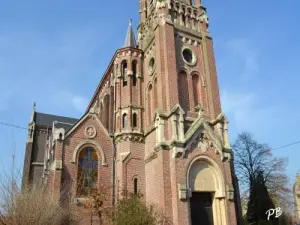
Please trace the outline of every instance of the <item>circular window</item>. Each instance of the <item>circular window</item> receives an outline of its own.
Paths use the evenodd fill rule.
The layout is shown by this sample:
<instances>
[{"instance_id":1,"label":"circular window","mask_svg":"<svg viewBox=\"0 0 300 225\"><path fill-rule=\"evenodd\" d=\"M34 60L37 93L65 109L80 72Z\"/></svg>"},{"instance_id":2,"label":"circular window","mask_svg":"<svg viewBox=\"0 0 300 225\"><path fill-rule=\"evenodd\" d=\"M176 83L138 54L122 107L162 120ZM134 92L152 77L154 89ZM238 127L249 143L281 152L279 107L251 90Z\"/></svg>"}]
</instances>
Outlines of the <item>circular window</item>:
<instances>
[{"instance_id":1,"label":"circular window","mask_svg":"<svg viewBox=\"0 0 300 225\"><path fill-rule=\"evenodd\" d=\"M153 72L155 67L155 62L154 58L151 58L149 62L149 66L148 71L151 76Z\"/></svg>"},{"instance_id":2,"label":"circular window","mask_svg":"<svg viewBox=\"0 0 300 225\"><path fill-rule=\"evenodd\" d=\"M194 65L196 62L196 58L192 50L188 48L184 48L182 52L182 55L185 62L190 65Z\"/></svg>"}]
</instances>

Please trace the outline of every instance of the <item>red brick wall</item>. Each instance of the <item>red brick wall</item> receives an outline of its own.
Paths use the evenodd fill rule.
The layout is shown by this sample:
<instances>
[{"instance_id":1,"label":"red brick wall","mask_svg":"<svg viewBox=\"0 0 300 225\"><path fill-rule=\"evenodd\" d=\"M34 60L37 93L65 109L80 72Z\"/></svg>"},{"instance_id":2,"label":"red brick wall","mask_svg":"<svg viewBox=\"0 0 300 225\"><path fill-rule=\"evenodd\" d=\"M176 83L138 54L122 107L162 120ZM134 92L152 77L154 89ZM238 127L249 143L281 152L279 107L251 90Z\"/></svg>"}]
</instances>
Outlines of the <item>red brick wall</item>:
<instances>
[{"instance_id":1,"label":"red brick wall","mask_svg":"<svg viewBox=\"0 0 300 225\"><path fill-rule=\"evenodd\" d=\"M98 154L99 158L98 165L99 172L98 173L98 180L99 184L111 184L112 178L112 156L113 149L112 142L106 131L104 127L97 122L95 118L88 118L80 124L64 141L63 167L63 174L61 182L63 184L71 182L73 186L72 187L73 197L75 194L75 186L77 182L77 174L78 168L77 161L78 153L76 159L76 163L71 163L74 152L76 148L81 142L89 139L85 137L85 128L88 126L95 126L97 133L96 138L90 139L99 145L103 151L108 165L106 166L102 166L102 157L99 149L95 146L91 144L87 144L82 146L81 150L86 147L91 147L95 149ZM56 170L55 175L56 177L57 172ZM57 191L60 189L54 189Z\"/></svg>"}]
</instances>

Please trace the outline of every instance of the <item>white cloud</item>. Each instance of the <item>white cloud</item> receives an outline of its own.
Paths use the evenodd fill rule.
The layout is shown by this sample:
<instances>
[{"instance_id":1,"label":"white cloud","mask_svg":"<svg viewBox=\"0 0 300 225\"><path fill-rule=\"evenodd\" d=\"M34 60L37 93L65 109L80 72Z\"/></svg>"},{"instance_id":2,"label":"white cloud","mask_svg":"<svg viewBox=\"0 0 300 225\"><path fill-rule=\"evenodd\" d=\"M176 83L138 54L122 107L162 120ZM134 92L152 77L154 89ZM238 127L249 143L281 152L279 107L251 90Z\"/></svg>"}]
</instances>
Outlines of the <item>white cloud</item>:
<instances>
[{"instance_id":1,"label":"white cloud","mask_svg":"<svg viewBox=\"0 0 300 225\"><path fill-rule=\"evenodd\" d=\"M56 90L51 94L47 96L48 101L53 108L58 107L64 111L77 111L79 114L84 113L88 105L89 101L89 99L77 93L72 92L68 90L62 90L58 91Z\"/></svg>"},{"instance_id":2,"label":"white cloud","mask_svg":"<svg viewBox=\"0 0 300 225\"><path fill-rule=\"evenodd\" d=\"M74 108L81 112L84 112L85 111L87 107L89 102L88 99L85 98L81 96L78 96L74 95L72 99L72 104Z\"/></svg>"},{"instance_id":3,"label":"white cloud","mask_svg":"<svg viewBox=\"0 0 300 225\"><path fill-rule=\"evenodd\" d=\"M254 48L254 44L248 39L244 38L235 38L228 41L227 40L226 47L227 47L229 52L233 55L235 60L241 63L241 64L243 68L242 75L246 78L253 76L257 74L259 68L258 57L258 52L256 48Z\"/></svg>"},{"instance_id":4,"label":"white cloud","mask_svg":"<svg viewBox=\"0 0 300 225\"><path fill-rule=\"evenodd\" d=\"M236 132L246 131L258 133L262 134L276 128L283 121L283 117L282 108L278 105L264 105L260 100L260 96L257 94L249 92L250 93L239 91L230 91L224 88L221 92L221 97L223 109L224 113L229 117L230 124Z\"/></svg>"}]
</instances>

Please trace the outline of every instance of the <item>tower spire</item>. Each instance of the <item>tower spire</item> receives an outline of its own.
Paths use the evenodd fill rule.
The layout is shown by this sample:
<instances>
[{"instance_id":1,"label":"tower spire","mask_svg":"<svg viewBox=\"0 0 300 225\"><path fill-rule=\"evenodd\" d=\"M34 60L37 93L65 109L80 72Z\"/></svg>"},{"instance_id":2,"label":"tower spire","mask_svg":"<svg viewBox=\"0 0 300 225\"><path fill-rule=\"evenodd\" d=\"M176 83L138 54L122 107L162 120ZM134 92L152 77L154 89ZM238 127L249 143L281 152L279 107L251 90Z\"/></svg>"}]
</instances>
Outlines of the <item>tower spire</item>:
<instances>
[{"instance_id":1,"label":"tower spire","mask_svg":"<svg viewBox=\"0 0 300 225\"><path fill-rule=\"evenodd\" d=\"M131 47L136 48L137 44L136 43L135 35L132 28L132 19L129 20L129 25L125 41L124 45L124 49L126 47Z\"/></svg>"},{"instance_id":2,"label":"tower spire","mask_svg":"<svg viewBox=\"0 0 300 225\"><path fill-rule=\"evenodd\" d=\"M30 122L32 123L34 121L34 117L36 109L36 102L34 102L32 112L31 118Z\"/></svg>"}]
</instances>

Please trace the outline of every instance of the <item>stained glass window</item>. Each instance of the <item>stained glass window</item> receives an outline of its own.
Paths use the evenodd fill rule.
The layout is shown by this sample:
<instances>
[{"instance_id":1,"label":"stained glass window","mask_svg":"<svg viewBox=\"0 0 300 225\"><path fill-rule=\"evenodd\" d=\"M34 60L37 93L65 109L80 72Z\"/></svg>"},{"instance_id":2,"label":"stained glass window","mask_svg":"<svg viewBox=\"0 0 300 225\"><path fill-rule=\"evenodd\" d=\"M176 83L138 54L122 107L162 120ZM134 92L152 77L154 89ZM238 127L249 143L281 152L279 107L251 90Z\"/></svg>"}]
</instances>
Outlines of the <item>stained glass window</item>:
<instances>
[{"instance_id":1,"label":"stained glass window","mask_svg":"<svg viewBox=\"0 0 300 225\"><path fill-rule=\"evenodd\" d=\"M98 157L96 151L92 148L89 147L84 149L79 153L78 164L78 178L77 191L77 195L81 197L86 196L90 195L89 194L97 189L98 171Z\"/></svg>"}]
</instances>

